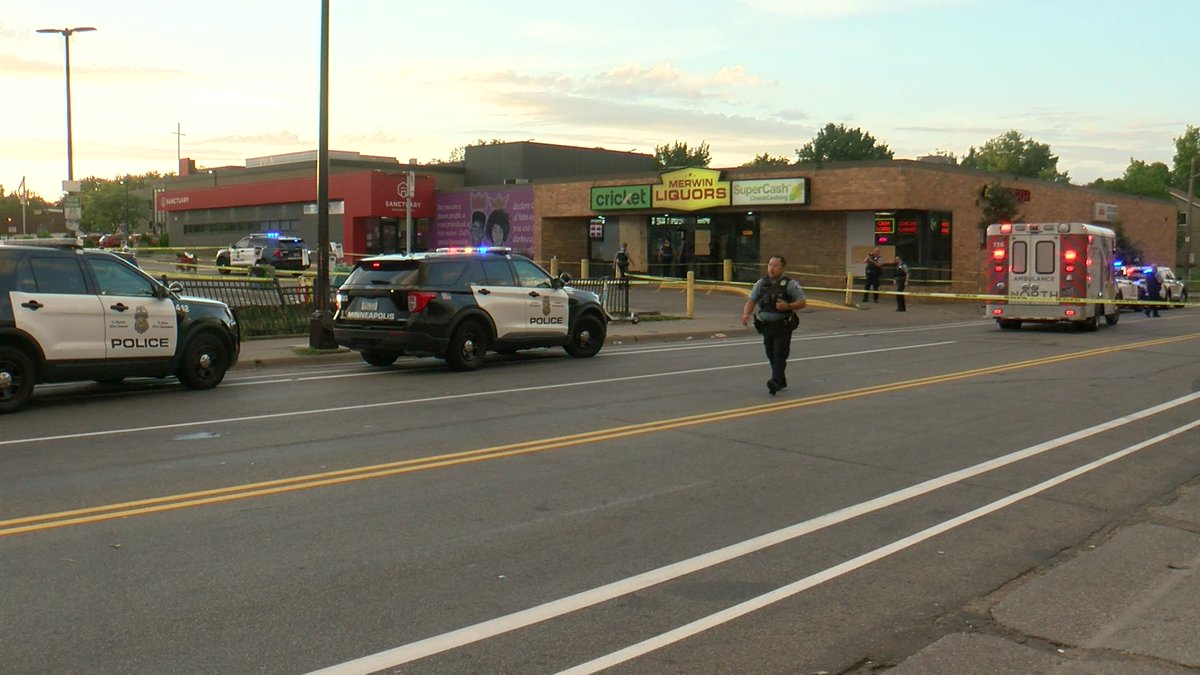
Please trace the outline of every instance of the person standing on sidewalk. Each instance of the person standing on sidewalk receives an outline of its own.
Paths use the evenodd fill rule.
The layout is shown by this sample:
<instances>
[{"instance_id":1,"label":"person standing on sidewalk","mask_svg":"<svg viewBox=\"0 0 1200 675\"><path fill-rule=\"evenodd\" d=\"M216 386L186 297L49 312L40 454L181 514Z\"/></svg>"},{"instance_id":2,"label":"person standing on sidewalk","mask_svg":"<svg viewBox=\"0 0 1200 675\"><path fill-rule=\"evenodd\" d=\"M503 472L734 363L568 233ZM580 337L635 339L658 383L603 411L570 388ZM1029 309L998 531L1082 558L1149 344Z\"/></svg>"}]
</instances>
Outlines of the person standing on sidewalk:
<instances>
[{"instance_id":1,"label":"person standing on sidewalk","mask_svg":"<svg viewBox=\"0 0 1200 675\"><path fill-rule=\"evenodd\" d=\"M756 282L743 309L742 324L747 325L753 316L756 329L763 335L764 349L771 368L771 377L767 383L768 392L774 396L778 391L787 387L786 368L792 333L798 324L798 317L794 312L806 306L805 294L799 283L784 274L786 259L782 256L773 256L768 260L767 275Z\"/></svg>"},{"instance_id":2,"label":"person standing on sidewalk","mask_svg":"<svg viewBox=\"0 0 1200 675\"><path fill-rule=\"evenodd\" d=\"M896 295L897 307L896 311L905 312L906 310L905 296L903 294L907 285L909 274L909 268L900 256L895 256L895 272L894 281L895 289L898 294Z\"/></svg>"},{"instance_id":3,"label":"person standing on sidewalk","mask_svg":"<svg viewBox=\"0 0 1200 675\"><path fill-rule=\"evenodd\" d=\"M627 278L631 261L628 254L627 243L623 243L616 254L614 262L618 273L617 278Z\"/></svg>"},{"instance_id":4,"label":"person standing on sidewalk","mask_svg":"<svg viewBox=\"0 0 1200 675\"><path fill-rule=\"evenodd\" d=\"M879 301L879 292L883 265L879 249L875 248L870 251L864 260L865 266L865 284L862 299L864 303L868 301L868 294L873 288L874 292L874 303Z\"/></svg>"}]
</instances>

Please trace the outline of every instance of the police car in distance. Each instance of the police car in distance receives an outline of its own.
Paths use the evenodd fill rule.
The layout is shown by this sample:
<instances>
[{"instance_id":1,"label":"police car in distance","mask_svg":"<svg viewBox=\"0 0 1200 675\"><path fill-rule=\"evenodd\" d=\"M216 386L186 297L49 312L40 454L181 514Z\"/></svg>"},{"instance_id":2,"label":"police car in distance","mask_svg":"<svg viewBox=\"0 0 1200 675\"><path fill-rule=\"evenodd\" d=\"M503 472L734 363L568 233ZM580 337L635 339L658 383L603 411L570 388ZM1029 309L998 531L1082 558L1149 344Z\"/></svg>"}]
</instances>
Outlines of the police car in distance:
<instances>
[{"instance_id":1,"label":"police car in distance","mask_svg":"<svg viewBox=\"0 0 1200 675\"><path fill-rule=\"evenodd\" d=\"M591 357L598 353L605 342L608 318L596 294L569 286L570 277L565 274L555 278L531 260L506 248L457 248L424 253L383 255L360 260L337 292L334 333L337 344L360 352L367 364L389 366L401 355L424 355L442 358L454 370L473 370L481 366L488 351L507 353L530 348L563 347L572 357Z\"/></svg>"},{"instance_id":2,"label":"police car in distance","mask_svg":"<svg viewBox=\"0 0 1200 675\"><path fill-rule=\"evenodd\" d=\"M301 237L284 236L276 232L247 235L228 247L218 251L214 261L219 273L229 274L232 268L240 268L248 270L252 267L270 265L276 269L302 271L310 269L310 257L304 241Z\"/></svg>"},{"instance_id":3,"label":"police car in distance","mask_svg":"<svg viewBox=\"0 0 1200 675\"><path fill-rule=\"evenodd\" d=\"M230 307L219 301L181 296L178 284L167 287L132 264L106 251L81 249L76 241L14 240L0 245L0 414L17 410L30 401L36 383L89 380L117 382L129 377L177 377L187 388L207 390L218 385L240 356L240 328Z\"/></svg>"}]
</instances>

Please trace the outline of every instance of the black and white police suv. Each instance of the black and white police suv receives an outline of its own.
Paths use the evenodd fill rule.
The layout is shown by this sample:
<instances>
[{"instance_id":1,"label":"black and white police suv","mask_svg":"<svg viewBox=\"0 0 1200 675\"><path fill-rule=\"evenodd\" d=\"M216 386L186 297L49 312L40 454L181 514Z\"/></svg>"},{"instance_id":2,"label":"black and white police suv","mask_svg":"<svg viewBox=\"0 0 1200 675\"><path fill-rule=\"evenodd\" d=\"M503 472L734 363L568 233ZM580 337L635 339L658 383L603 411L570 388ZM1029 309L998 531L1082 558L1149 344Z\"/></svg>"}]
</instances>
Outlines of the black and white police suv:
<instances>
[{"instance_id":1,"label":"black and white police suv","mask_svg":"<svg viewBox=\"0 0 1200 675\"><path fill-rule=\"evenodd\" d=\"M82 250L76 243L40 241L38 246L10 240L0 247L0 414L21 408L31 398L35 383L89 380L114 383L128 377L163 377L174 375L189 389L208 389L219 385L228 369L236 363L240 349L240 328L229 306L218 301L180 296L177 284L168 287L121 258L99 250Z\"/></svg>"},{"instance_id":2,"label":"black and white police suv","mask_svg":"<svg viewBox=\"0 0 1200 675\"><path fill-rule=\"evenodd\" d=\"M303 271L310 268L310 258L304 240L298 237L281 235L276 232L248 235L233 243L228 247L218 251L214 260L215 265L220 273L228 274L234 267L247 270L252 267L269 265L281 270Z\"/></svg>"},{"instance_id":3,"label":"black and white police suv","mask_svg":"<svg viewBox=\"0 0 1200 675\"><path fill-rule=\"evenodd\" d=\"M461 248L424 253L382 255L361 260L337 292L334 333L337 344L360 352L367 363L378 366L391 365L399 355L429 355L442 358L455 370L473 370L481 366L488 351L507 353L529 348L562 347L573 357L591 357L599 352L605 341L608 317L595 293L570 287L568 274L555 278L531 260L506 248Z\"/></svg>"}]
</instances>

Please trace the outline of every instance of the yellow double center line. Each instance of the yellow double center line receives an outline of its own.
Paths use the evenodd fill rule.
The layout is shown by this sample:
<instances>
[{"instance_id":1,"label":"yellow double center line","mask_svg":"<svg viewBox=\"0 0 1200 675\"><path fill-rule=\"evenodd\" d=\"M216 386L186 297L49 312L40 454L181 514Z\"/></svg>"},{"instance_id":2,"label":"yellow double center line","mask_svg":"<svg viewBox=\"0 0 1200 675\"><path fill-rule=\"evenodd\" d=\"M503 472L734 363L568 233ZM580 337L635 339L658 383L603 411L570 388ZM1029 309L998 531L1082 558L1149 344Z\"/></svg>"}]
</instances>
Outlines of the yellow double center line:
<instances>
[{"instance_id":1,"label":"yellow double center line","mask_svg":"<svg viewBox=\"0 0 1200 675\"><path fill-rule=\"evenodd\" d=\"M71 526L291 492L546 451L772 413L1028 368L1047 365L1119 352L1183 342L1200 338L1200 334L1190 334L1029 360L802 398L792 401L784 401L616 427L575 434L508 444L473 450L247 484L0 521L0 537Z\"/></svg>"}]
</instances>

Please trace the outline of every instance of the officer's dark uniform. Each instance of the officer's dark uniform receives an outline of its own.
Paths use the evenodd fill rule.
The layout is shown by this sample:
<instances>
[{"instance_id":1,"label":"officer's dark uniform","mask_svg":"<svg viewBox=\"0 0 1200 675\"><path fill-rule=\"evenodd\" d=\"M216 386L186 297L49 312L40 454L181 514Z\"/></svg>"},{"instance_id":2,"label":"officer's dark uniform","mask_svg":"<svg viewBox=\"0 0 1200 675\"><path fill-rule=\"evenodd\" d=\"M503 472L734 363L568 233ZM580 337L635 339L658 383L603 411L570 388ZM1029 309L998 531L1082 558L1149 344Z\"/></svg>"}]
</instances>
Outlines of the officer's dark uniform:
<instances>
[{"instance_id":1,"label":"officer's dark uniform","mask_svg":"<svg viewBox=\"0 0 1200 675\"><path fill-rule=\"evenodd\" d=\"M896 259L896 268L894 282L896 291L901 294L896 295L897 305L897 311L906 311L905 295L902 295L906 288L909 274L909 268L898 256Z\"/></svg>"},{"instance_id":2,"label":"officer's dark uniform","mask_svg":"<svg viewBox=\"0 0 1200 675\"><path fill-rule=\"evenodd\" d=\"M778 300L782 299L788 302L795 302L804 298L804 292L799 283L785 275L776 280L772 280L768 277L761 278L754 286L748 298L757 305L757 320L756 327L760 325L764 343L764 349L771 367L771 380L767 383L772 395L776 390L788 387L785 372L790 352L790 340L796 321L794 312L780 312L775 308Z\"/></svg>"}]
</instances>

